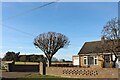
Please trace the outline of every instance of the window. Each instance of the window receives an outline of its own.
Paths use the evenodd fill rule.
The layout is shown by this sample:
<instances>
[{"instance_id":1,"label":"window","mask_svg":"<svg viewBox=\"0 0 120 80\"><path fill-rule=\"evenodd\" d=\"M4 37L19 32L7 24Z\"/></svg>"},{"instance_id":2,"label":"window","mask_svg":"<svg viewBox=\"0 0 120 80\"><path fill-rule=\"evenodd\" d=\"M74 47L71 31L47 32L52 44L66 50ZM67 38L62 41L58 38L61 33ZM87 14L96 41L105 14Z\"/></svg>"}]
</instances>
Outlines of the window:
<instances>
[{"instance_id":1,"label":"window","mask_svg":"<svg viewBox=\"0 0 120 80\"><path fill-rule=\"evenodd\" d=\"M84 64L87 64L87 59L84 59Z\"/></svg>"},{"instance_id":2,"label":"window","mask_svg":"<svg viewBox=\"0 0 120 80\"><path fill-rule=\"evenodd\" d=\"M84 56L84 64L87 65L97 65L98 63L98 57L96 56Z\"/></svg>"},{"instance_id":3,"label":"window","mask_svg":"<svg viewBox=\"0 0 120 80\"><path fill-rule=\"evenodd\" d=\"M109 55L105 55L105 62L110 63L110 56Z\"/></svg>"},{"instance_id":4,"label":"window","mask_svg":"<svg viewBox=\"0 0 120 80\"><path fill-rule=\"evenodd\" d=\"M84 64L87 65L87 56L84 56Z\"/></svg>"},{"instance_id":5,"label":"window","mask_svg":"<svg viewBox=\"0 0 120 80\"><path fill-rule=\"evenodd\" d=\"M97 65L98 63L98 57L96 56L94 56L94 65Z\"/></svg>"},{"instance_id":6,"label":"window","mask_svg":"<svg viewBox=\"0 0 120 80\"><path fill-rule=\"evenodd\" d=\"M93 56L89 56L88 59L88 63L89 65L93 65L94 63L94 57Z\"/></svg>"}]
</instances>

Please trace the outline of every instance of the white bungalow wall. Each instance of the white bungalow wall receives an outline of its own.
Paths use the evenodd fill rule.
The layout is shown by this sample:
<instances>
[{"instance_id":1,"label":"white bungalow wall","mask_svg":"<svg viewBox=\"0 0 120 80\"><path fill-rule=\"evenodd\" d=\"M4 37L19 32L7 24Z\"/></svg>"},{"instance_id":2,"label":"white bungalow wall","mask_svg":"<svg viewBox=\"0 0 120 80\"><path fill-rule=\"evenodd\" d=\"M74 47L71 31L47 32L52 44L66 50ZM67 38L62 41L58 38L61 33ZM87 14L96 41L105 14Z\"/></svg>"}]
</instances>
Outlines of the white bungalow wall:
<instances>
[{"instance_id":1,"label":"white bungalow wall","mask_svg":"<svg viewBox=\"0 0 120 80\"><path fill-rule=\"evenodd\" d=\"M73 56L73 65L75 66L79 66L79 56Z\"/></svg>"}]
</instances>

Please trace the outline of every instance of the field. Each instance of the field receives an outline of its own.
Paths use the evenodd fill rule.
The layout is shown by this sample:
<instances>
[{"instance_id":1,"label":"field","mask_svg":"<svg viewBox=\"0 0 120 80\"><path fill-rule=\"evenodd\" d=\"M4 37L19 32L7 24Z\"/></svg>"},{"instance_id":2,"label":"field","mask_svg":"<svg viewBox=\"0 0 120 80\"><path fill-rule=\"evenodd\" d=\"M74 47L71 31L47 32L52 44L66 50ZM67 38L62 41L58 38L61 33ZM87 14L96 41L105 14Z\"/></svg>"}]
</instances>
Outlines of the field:
<instances>
[{"instance_id":1,"label":"field","mask_svg":"<svg viewBox=\"0 0 120 80\"><path fill-rule=\"evenodd\" d=\"M40 64L36 62L15 62L15 64L24 64L35 65Z\"/></svg>"}]
</instances>

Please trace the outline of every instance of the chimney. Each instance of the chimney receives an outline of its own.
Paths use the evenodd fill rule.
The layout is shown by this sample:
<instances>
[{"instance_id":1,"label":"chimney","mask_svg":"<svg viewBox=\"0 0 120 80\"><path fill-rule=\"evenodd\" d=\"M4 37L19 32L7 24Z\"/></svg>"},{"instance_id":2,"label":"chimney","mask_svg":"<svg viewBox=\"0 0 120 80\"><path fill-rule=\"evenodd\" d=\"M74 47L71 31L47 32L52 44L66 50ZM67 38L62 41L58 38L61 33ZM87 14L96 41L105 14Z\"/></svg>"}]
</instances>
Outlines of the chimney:
<instances>
[{"instance_id":1,"label":"chimney","mask_svg":"<svg viewBox=\"0 0 120 80\"><path fill-rule=\"evenodd\" d=\"M101 44L104 45L105 43L105 39L103 35L101 38Z\"/></svg>"}]
</instances>

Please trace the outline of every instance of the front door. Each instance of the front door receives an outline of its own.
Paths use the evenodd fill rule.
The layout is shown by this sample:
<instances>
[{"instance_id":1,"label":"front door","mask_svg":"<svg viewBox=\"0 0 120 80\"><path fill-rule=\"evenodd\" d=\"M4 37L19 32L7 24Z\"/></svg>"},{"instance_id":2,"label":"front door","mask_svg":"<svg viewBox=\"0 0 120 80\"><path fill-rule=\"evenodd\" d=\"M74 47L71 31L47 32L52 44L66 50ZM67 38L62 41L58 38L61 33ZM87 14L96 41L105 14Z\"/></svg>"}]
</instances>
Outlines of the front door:
<instances>
[{"instance_id":1,"label":"front door","mask_svg":"<svg viewBox=\"0 0 120 80\"><path fill-rule=\"evenodd\" d=\"M105 68L111 67L110 66L110 55L104 55L104 57L105 65L104 63Z\"/></svg>"}]
</instances>

